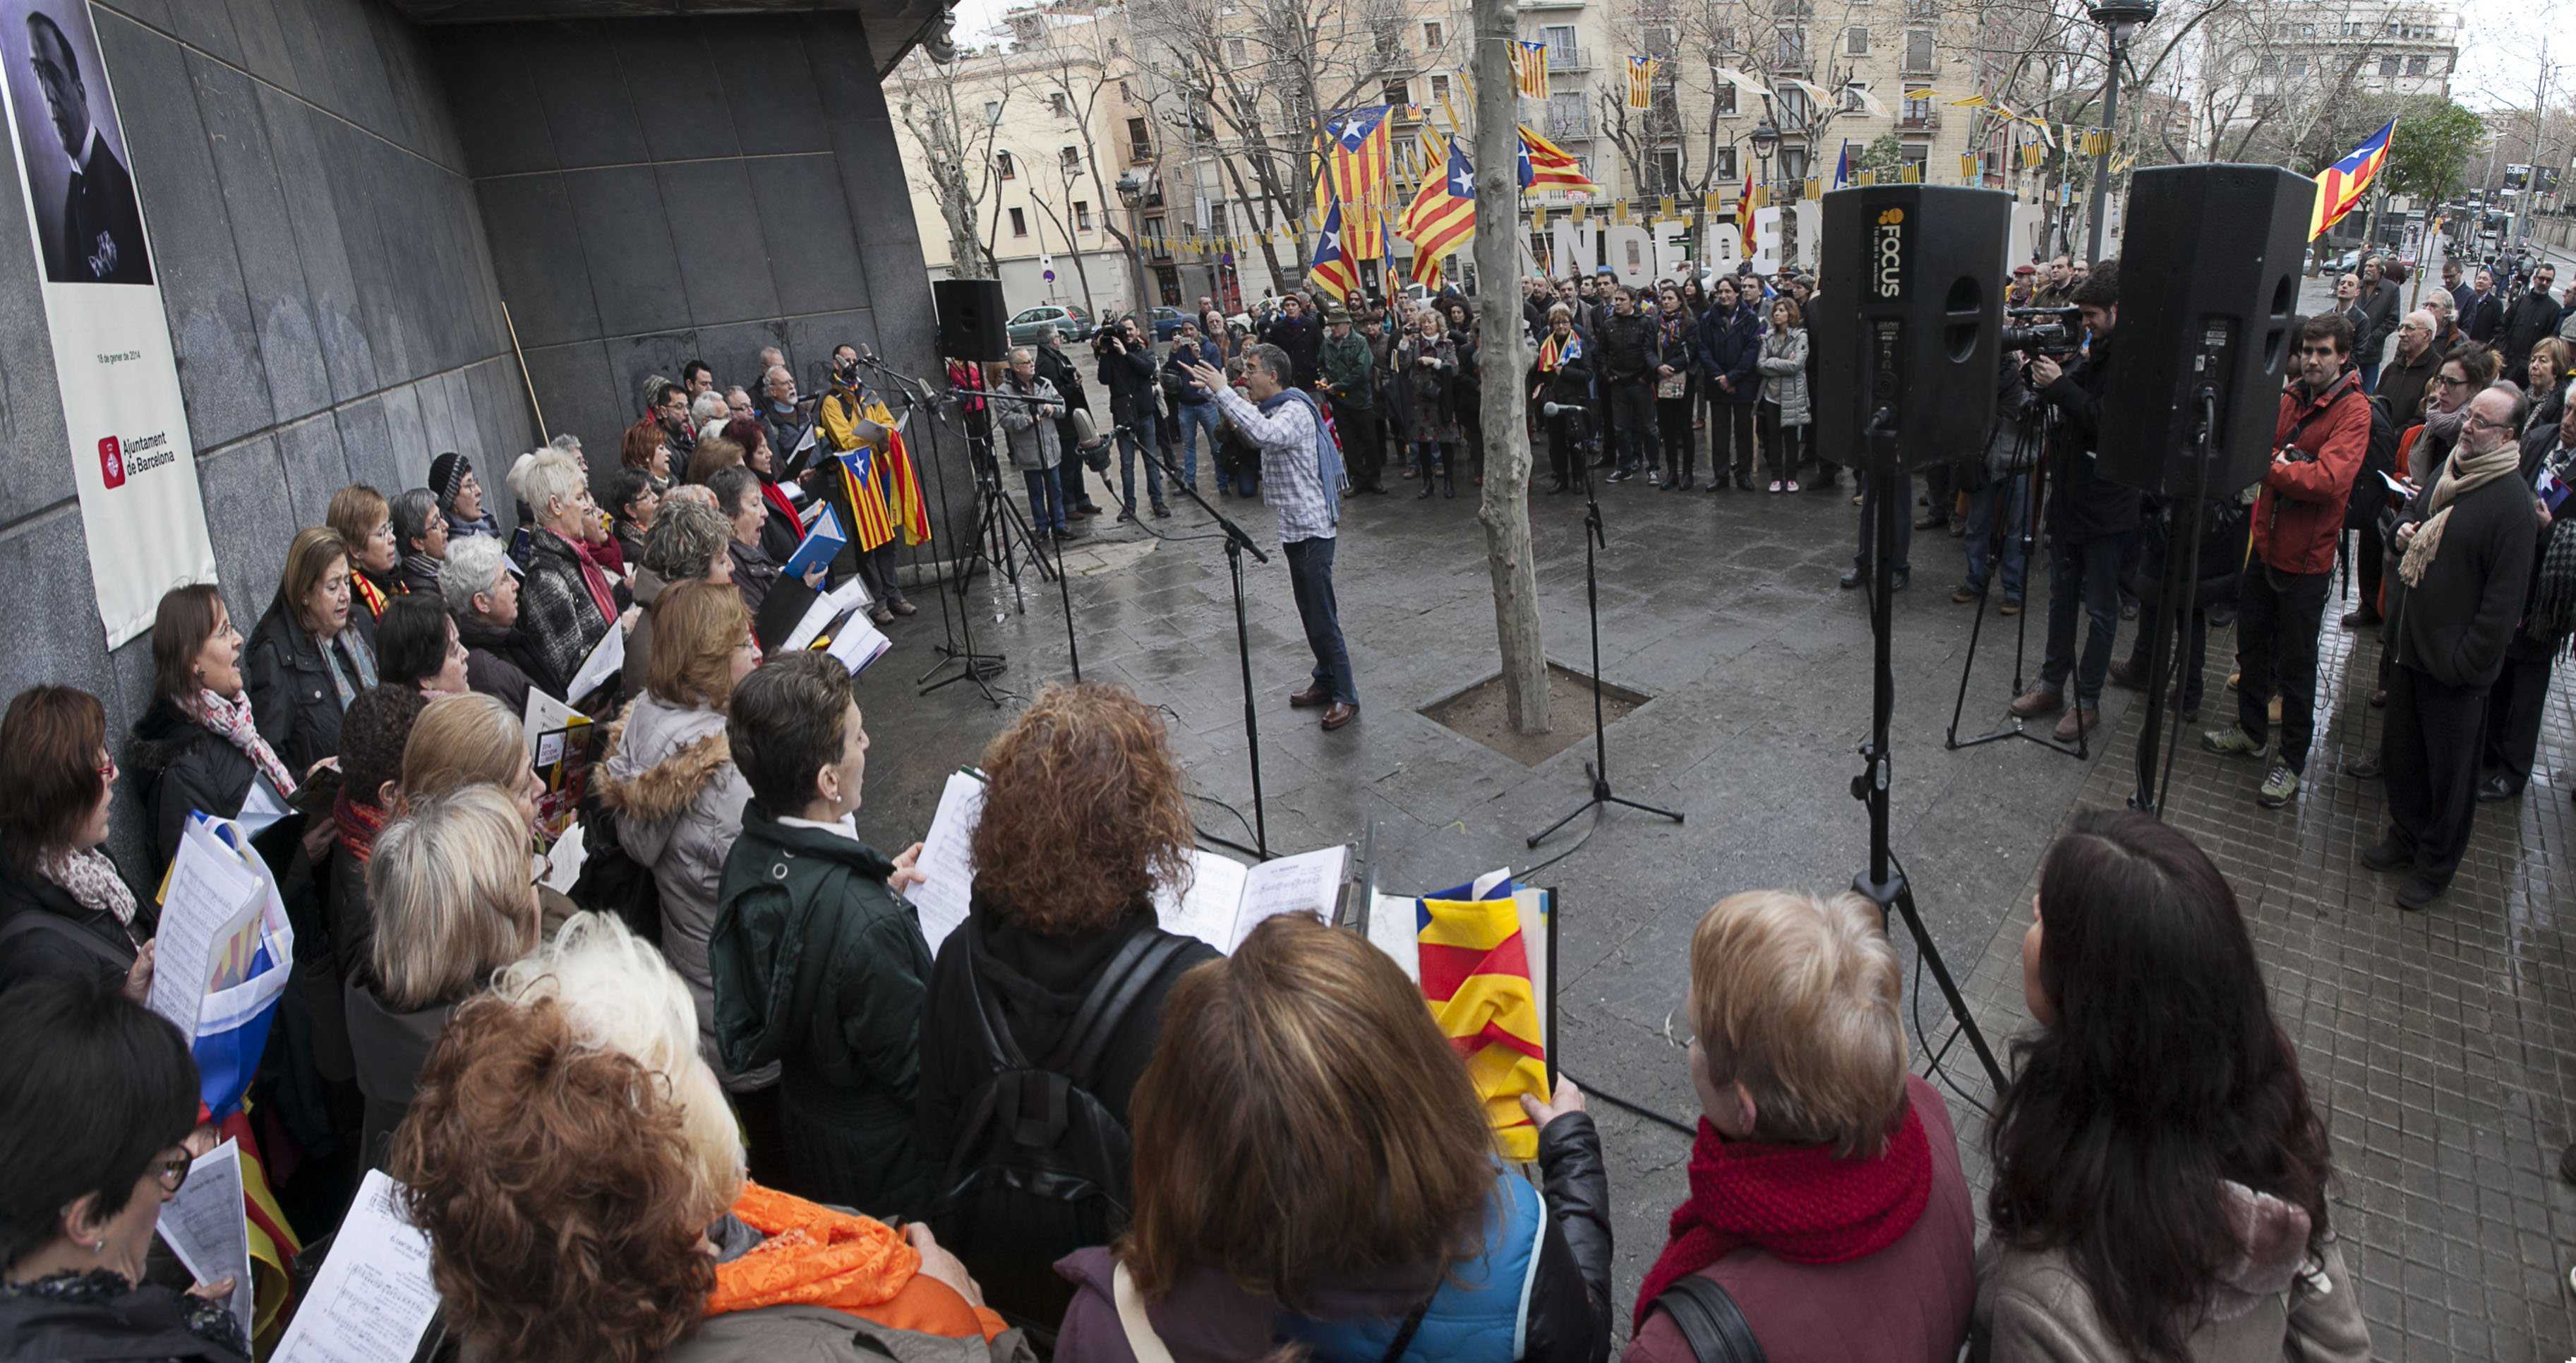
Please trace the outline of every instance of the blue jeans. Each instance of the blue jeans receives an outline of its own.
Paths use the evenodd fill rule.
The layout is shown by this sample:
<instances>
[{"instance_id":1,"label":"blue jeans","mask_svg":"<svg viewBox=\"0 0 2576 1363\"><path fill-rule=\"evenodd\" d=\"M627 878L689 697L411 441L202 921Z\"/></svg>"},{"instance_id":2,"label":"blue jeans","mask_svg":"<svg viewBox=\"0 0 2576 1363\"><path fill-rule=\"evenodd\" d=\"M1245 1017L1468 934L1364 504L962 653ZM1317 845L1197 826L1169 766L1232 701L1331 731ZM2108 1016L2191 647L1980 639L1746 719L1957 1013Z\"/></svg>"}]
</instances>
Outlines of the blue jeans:
<instances>
[{"instance_id":1,"label":"blue jeans","mask_svg":"<svg viewBox=\"0 0 2576 1363\"><path fill-rule=\"evenodd\" d=\"M1283 545L1295 600L1315 662L1311 679L1337 702L1358 706L1353 669L1338 618L1332 575L1336 540L1330 536L1291 541Z\"/></svg>"},{"instance_id":2,"label":"blue jeans","mask_svg":"<svg viewBox=\"0 0 2576 1363\"><path fill-rule=\"evenodd\" d=\"M2046 651L2040 686L2060 695L2071 671L2076 677L2076 704L2086 707L2098 705L2120 622L2119 569L2130 534L2120 533L2069 543L2061 538L2051 541L2052 595ZM2079 665L2075 650L2078 604L2090 622Z\"/></svg>"},{"instance_id":3,"label":"blue jeans","mask_svg":"<svg viewBox=\"0 0 2576 1363\"><path fill-rule=\"evenodd\" d=\"M1164 505L1157 436L1157 415L1149 409L1138 413L1117 438L1121 459L1122 495L1131 513L1136 507L1136 462L1141 449L1146 468L1147 483L1152 505L1158 509Z\"/></svg>"},{"instance_id":4,"label":"blue jeans","mask_svg":"<svg viewBox=\"0 0 2576 1363\"><path fill-rule=\"evenodd\" d=\"M1982 590L1992 566L1990 542L1999 508L2003 508L2002 586L2006 600L2019 603L2024 597L2026 561L2022 540L2028 521L2028 482L2023 476L2015 475L1990 481L1971 495L1965 541L1967 566L1966 587L1972 591Z\"/></svg>"},{"instance_id":5,"label":"blue jeans","mask_svg":"<svg viewBox=\"0 0 2576 1363\"><path fill-rule=\"evenodd\" d=\"M1184 480L1193 487L1197 486L1198 444L1203 430L1211 465L1215 462L1218 433L1222 417L1216 403L1210 402L1184 402L1179 405L1177 419L1182 456L1181 468Z\"/></svg>"},{"instance_id":6,"label":"blue jeans","mask_svg":"<svg viewBox=\"0 0 2576 1363\"><path fill-rule=\"evenodd\" d=\"M2375 357L2361 362L2360 367L2363 390L2368 393L2376 393L2377 380L2381 366L2381 361Z\"/></svg>"},{"instance_id":7,"label":"blue jeans","mask_svg":"<svg viewBox=\"0 0 2576 1363\"><path fill-rule=\"evenodd\" d=\"M1066 512L1062 497L1058 468L1051 466L1044 469L1022 470L1027 491L1033 529L1064 531L1067 527Z\"/></svg>"}]
</instances>

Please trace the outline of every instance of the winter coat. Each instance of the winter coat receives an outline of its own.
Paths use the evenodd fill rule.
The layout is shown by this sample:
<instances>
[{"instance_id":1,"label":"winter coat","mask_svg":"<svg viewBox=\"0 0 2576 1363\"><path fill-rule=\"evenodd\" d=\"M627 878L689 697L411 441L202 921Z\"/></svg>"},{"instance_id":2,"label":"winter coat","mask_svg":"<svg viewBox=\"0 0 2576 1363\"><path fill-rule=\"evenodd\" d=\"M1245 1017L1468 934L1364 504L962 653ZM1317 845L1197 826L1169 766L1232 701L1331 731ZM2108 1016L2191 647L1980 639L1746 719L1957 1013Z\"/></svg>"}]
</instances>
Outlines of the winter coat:
<instances>
[{"instance_id":1,"label":"winter coat","mask_svg":"<svg viewBox=\"0 0 2576 1363\"><path fill-rule=\"evenodd\" d=\"M2531 351L2538 341L2554 335L2559 318L2560 305L2544 293L2534 290L2519 294L2504 313L2502 328L2497 340L2504 362L2502 375L2518 380L2524 375Z\"/></svg>"},{"instance_id":2,"label":"winter coat","mask_svg":"<svg viewBox=\"0 0 2576 1363\"><path fill-rule=\"evenodd\" d=\"M2331 572L2342 533L2351 487L2366 452L2371 422L2368 399L2362 395L2358 371L2347 368L2324 394L2311 397L2304 382L2294 383L2280 400L2273 443L2276 452L2296 435L2296 446L2316 457L2301 461L2273 461L2267 466L2254 507L2250 534L2253 558L2248 569L2264 564L2281 573L2309 575Z\"/></svg>"},{"instance_id":3,"label":"winter coat","mask_svg":"<svg viewBox=\"0 0 2576 1363\"><path fill-rule=\"evenodd\" d=\"M1110 390L1112 417L1118 425L1132 425L1155 416L1157 409L1155 392L1156 368L1149 344L1113 348L1104 341L1099 351L1098 377Z\"/></svg>"},{"instance_id":4,"label":"winter coat","mask_svg":"<svg viewBox=\"0 0 2576 1363\"><path fill-rule=\"evenodd\" d=\"M1697 1273L1727 1289L1772 1363L1832 1363L1863 1359L1876 1363L1952 1363L1966 1334L1978 1286L1975 1261L1976 1219L1946 1103L1923 1079L1907 1076L1908 1099L1923 1123L1933 1159L1930 1196L1919 1219L1889 1246L1857 1260L1833 1264L1796 1264L1756 1246L1741 1247ZM1626 1348L1621 1363L1692 1363L1688 1344L1668 1313L1656 1310Z\"/></svg>"},{"instance_id":5,"label":"winter coat","mask_svg":"<svg viewBox=\"0 0 2576 1363\"><path fill-rule=\"evenodd\" d=\"M1573 358L1563 362L1554 370L1542 372L1537 362L1538 346L1544 344L1549 333L1544 333L1531 348L1532 363L1524 380L1537 392L1532 405L1547 403L1580 406L1589 406L1591 380L1594 372L1592 343L1578 333L1576 339L1582 342Z\"/></svg>"},{"instance_id":6,"label":"winter coat","mask_svg":"<svg viewBox=\"0 0 2576 1363\"><path fill-rule=\"evenodd\" d=\"M368 1168L387 1168L391 1139L415 1100L419 1076L455 1008L453 1003L444 1002L408 1012L396 1012L380 1002L367 983L354 977L344 986L346 1020L357 1085L365 1098L360 1156Z\"/></svg>"},{"instance_id":7,"label":"winter coat","mask_svg":"<svg viewBox=\"0 0 2576 1363\"><path fill-rule=\"evenodd\" d=\"M2389 619L2383 635L2396 663L2412 667L2449 687L2486 688L2501 673L2509 644L2519 637L2538 541L2532 482L2509 474L2453 498L2437 554L2417 585L2408 588L2393 562L2385 579ZM2417 477L2422 489L2401 514L2401 524L2420 524L2431 516L2430 501L2444 466L2427 463Z\"/></svg>"},{"instance_id":8,"label":"winter coat","mask_svg":"<svg viewBox=\"0 0 2576 1363\"><path fill-rule=\"evenodd\" d=\"M2386 343L2395 333L2402 313L2400 289L2396 283L2383 279L2368 295L2358 300L2367 327L2356 338L2355 355L2357 362L2368 363L2378 360L2385 352Z\"/></svg>"},{"instance_id":9,"label":"winter coat","mask_svg":"<svg viewBox=\"0 0 2576 1363\"><path fill-rule=\"evenodd\" d=\"M1455 441L1463 438L1451 402L1457 366L1456 350L1444 335L1427 343L1417 334L1399 343L1394 354L1393 414L1400 439L1408 441ZM1433 361L1428 367L1417 362L1418 357L1428 354Z\"/></svg>"},{"instance_id":10,"label":"winter coat","mask_svg":"<svg viewBox=\"0 0 2576 1363\"><path fill-rule=\"evenodd\" d=\"M1071 409L1089 412L1090 408L1078 365L1058 346L1037 345L1034 349L1034 360L1037 377L1053 385Z\"/></svg>"},{"instance_id":11,"label":"winter coat","mask_svg":"<svg viewBox=\"0 0 2576 1363\"><path fill-rule=\"evenodd\" d=\"M2139 522L2143 501L2141 492L2101 476L2096 468L2102 398L2111 383L2116 335L2094 338L2081 362L2043 389L2041 395L2058 408L2062 416L2060 440L2071 442L2071 449L2049 452L2061 459L2049 468L2046 515L2052 536L2071 544L2134 531Z\"/></svg>"},{"instance_id":12,"label":"winter coat","mask_svg":"<svg viewBox=\"0 0 2576 1363\"><path fill-rule=\"evenodd\" d=\"M315 762L337 754L344 706L320 644L290 609L274 602L255 628L242 654L241 667L246 691L253 702L257 728L290 774L300 781ZM352 687L352 697L367 687L347 651L362 647L373 658L373 621L353 599L342 638L334 637L333 646L342 650L337 662Z\"/></svg>"},{"instance_id":13,"label":"winter coat","mask_svg":"<svg viewBox=\"0 0 2576 1363\"><path fill-rule=\"evenodd\" d=\"M756 1088L770 1081L769 1076L737 1076L723 1065L714 1030L714 996L708 945L717 914L723 865L741 826L750 788L731 760L724 713L705 706L680 706L648 693L635 700L606 733L607 760L594 775L601 805L615 815L618 838L629 857L652 873L664 914L661 949L687 984L697 1008L703 1053L733 1088Z\"/></svg>"},{"instance_id":14,"label":"winter coat","mask_svg":"<svg viewBox=\"0 0 2576 1363\"><path fill-rule=\"evenodd\" d=\"M1201 1363L1246 1363L1269 1356L1277 1341L1298 1339L1318 1363L1371 1363L1385 1357L1401 1321L1429 1294L1430 1302L1402 1359L1504 1363L1516 1357L1548 1362L1606 1359L1610 1335L1608 1283L1611 1252L1607 1183L1597 1131L1588 1113L1568 1113L1547 1124L1538 1137L1544 1202L1516 1172L1499 1171L1477 1257L1461 1264L1431 1265L1318 1288L1316 1316L1295 1316L1208 1267L1186 1270L1168 1295L1143 1304L1148 1324L1175 1357ZM1076 1289L1055 1345L1057 1363L1135 1363L1119 1318L1112 1251L1098 1246L1067 1256L1056 1269Z\"/></svg>"},{"instance_id":15,"label":"winter coat","mask_svg":"<svg viewBox=\"0 0 2576 1363\"><path fill-rule=\"evenodd\" d=\"M25 1283L0 1284L0 1358L69 1363L114 1360L118 1363L250 1363L250 1350L226 1304L185 1294L163 1284L148 1282L138 1286L107 1268L85 1272L63 1272Z\"/></svg>"},{"instance_id":16,"label":"winter coat","mask_svg":"<svg viewBox=\"0 0 2576 1363\"><path fill-rule=\"evenodd\" d=\"M1194 348L1176 338L1163 360L1165 376L1178 379L1178 400L1184 404L1200 404L1214 402L1214 393L1205 385L1189 379L1179 367L1179 362L1184 360L1208 368L1222 369L1224 357L1216 341L1203 337Z\"/></svg>"},{"instance_id":17,"label":"winter coat","mask_svg":"<svg viewBox=\"0 0 2576 1363\"><path fill-rule=\"evenodd\" d=\"M899 1329L825 1306L788 1303L712 1316L659 1356L659 1363L880 1363L1035 1363L1036 1355L1021 1330L1007 1330L993 1340L963 1339Z\"/></svg>"},{"instance_id":18,"label":"winter coat","mask_svg":"<svg viewBox=\"0 0 2576 1363\"><path fill-rule=\"evenodd\" d=\"M2401 354L2392 356L2380 371L2375 396L2382 400L2393 426L2401 433L2420 419L2424 400L2444 358L2444 352L2430 344L2410 363Z\"/></svg>"},{"instance_id":19,"label":"winter coat","mask_svg":"<svg viewBox=\"0 0 2576 1363\"><path fill-rule=\"evenodd\" d=\"M1762 377L1760 399L1778 404L1782 426L1793 427L1809 425L1812 419L1807 378L1808 336L1802 327L1773 328L1763 339L1757 367Z\"/></svg>"},{"instance_id":20,"label":"winter coat","mask_svg":"<svg viewBox=\"0 0 2576 1363\"><path fill-rule=\"evenodd\" d=\"M1022 389L1015 378L1005 378L999 391L1006 395L1017 394L1042 399L1055 405L1042 407L1032 403L1001 401L993 404L998 412L1013 467L1037 472L1056 466L1061 460L1060 437L1055 423L1066 411L1055 388L1044 378L1033 379L1033 387Z\"/></svg>"},{"instance_id":21,"label":"winter coat","mask_svg":"<svg viewBox=\"0 0 2576 1363\"><path fill-rule=\"evenodd\" d=\"M1355 330L1346 336L1326 338L1321 344L1319 354L1319 380L1332 388L1329 395L1333 401L1357 409L1373 408L1377 386L1377 356L1366 339Z\"/></svg>"},{"instance_id":22,"label":"winter coat","mask_svg":"<svg viewBox=\"0 0 2576 1363\"><path fill-rule=\"evenodd\" d=\"M231 819L240 812L252 788L256 770L253 760L226 739L184 715L170 699L157 696L130 734L123 762L135 772L146 818L149 882L156 884L175 856L191 810ZM291 815L279 823L301 826L302 820Z\"/></svg>"},{"instance_id":23,"label":"winter coat","mask_svg":"<svg viewBox=\"0 0 2576 1363\"><path fill-rule=\"evenodd\" d=\"M1633 312L1624 316L1613 313L1606 318L1600 329L1600 370L1606 385L1625 385L1651 380L1654 371L1662 362L1662 330L1654 319L1642 313Z\"/></svg>"},{"instance_id":24,"label":"winter coat","mask_svg":"<svg viewBox=\"0 0 2576 1363\"><path fill-rule=\"evenodd\" d=\"M2369 1330L2337 1242L2328 1240L2319 1264L2306 1263L2308 1218L2290 1204L2230 1182L2219 1185L2232 1219L2250 1229L2248 1254L2215 1284L2208 1317L2185 1339L2191 1363L2361 1363L2370 1358ZM2036 1252L2002 1248L1991 1241L1979 1251L1980 1283L1971 1334L1971 1363L2110 1363L2132 1357L2112 1340L2095 1307L2093 1296L2063 1249Z\"/></svg>"},{"instance_id":25,"label":"winter coat","mask_svg":"<svg viewBox=\"0 0 2576 1363\"><path fill-rule=\"evenodd\" d=\"M1685 310L1677 317L1668 318L1659 311L1650 317L1658 329L1661 345L1660 366L1674 370L1668 381L1676 388L1675 400L1689 396L1688 378L1695 373L1696 319ZM1668 377L1655 372L1648 380L1656 385L1659 401L1663 398L1662 390Z\"/></svg>"},{"instance_id":26,"label":"winter coat","mask_svg":"<svg viewBox=\"0 0 2576 1363\"><path fill-rule=\"evenodd\" d=\"M2490 293L2481 297L2473 294L2471 302L2462 305L2460 312L2460 325L2470 338L2483 344L2491 341L2502 328L2504 316L2503 303L2497 295Z\"/></svg>"},{"instance_id":27,"label":"winter coat","mask_svg":"<svg viewBox=\"0 0 2576 1363\"><path fill-rule=\"evenodd\" d=\"M1764 345L1761 320L1753 309L1740 306L1730 312L1712 306L1700 317L1695 355L1700 371L1709 381L1706 386L1714 401L1742 405L1754 403L1761 395L1757 366ZM1713 382L1722 375L1732 384L1731 391Z\"/></svg>"},{"instance_id":28,"label":"winter coat","mask_svg":"<svg viewBox=\"0 0 2576 1363\"><path fill-rule=\"evenodd\" d=\"M454 615L460 643L467 649L466 680L470 691L499 698L514 716L524 715L527 692L536 681L526 669L529 660L526 637L516 628L503 629L478 615ZM556 687L547 687L548 694L559 694Z\"/></svg>"},{"instance_id":29,"label":"winter coat","mask_svg":"<svg viewBox=\"0 0 2576 1363\"><path fill-rule=\"evenodd\" d=\"M1302 315L1292 321L1283 317L1274 321L1262 339L1277 346L1289 356L1294 371L1293 386L1312 389L1318 377L1319 356L1323 337L1322 325L1312 315Z\"/></svg>"},{"instance_id":30,"label":"winter coat","mask_svg":"<svg viewBox=\"0 0 2576 1363\"><path fill-rule=\"evenodd\" d=\"M932 960L914 910L886 885L892 863L852 834L783 823L756 801L747 805L720 883L721 905L709 947L718 1047L735 1073L778 1065L785 1137L803 1194L881 1217L916 1214L924 1207L928 1172L914 1145L914 1114L920 1062L919 1032Z\"/></svg>"},{"instance_id":31,"label":"winter coat","mask_svg":"<svg viewBox=\"0 0 2576 1363\"><path fill-rule=\"evenodd\" d=\"M135 919L130 929L110 912L87 909L66 890L30 866L23 872L16 867L6 846L0 846L0 996L18 983L39 978L106 976L122 982L137 955L137 944L152 937L157 908L149 891L137 893Z\"/></svg>"},{"instance_id":32,"label":"winter coat","mask_svg":"<svg viewBox=\"0 0 2576 1363\"><path fill-rule=\"evenodd\" d=\"M541 529L533 532L521 587L519 629L529 642L533 656L548 679L568 679L576 675L584 658L616 620L602 615L590 591L573 546L559 534Z\"/></svg>"}]
</instances>

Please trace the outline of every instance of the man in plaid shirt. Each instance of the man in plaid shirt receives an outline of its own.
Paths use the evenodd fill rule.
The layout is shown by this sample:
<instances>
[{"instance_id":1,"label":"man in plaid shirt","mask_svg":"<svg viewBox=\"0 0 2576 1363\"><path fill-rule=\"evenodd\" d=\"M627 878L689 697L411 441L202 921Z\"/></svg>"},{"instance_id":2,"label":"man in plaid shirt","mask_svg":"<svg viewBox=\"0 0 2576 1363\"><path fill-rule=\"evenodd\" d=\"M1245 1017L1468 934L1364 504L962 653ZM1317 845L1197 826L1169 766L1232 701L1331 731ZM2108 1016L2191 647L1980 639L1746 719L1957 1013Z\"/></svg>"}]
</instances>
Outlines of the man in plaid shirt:
<instances>
[{"instance_id":1,"label":"man in plaid shirt","mask_svg":"<svg viewBox=\"0 0 2576 1363\"><path fill-rule=\"evenodd\" d=\"M1232 389L1221 370L1181 359L1175 361L1195 381L1213 393L1223 415L1260 448L1264 492L1276 512L1297 606L1316 660L1310 687L1289 697L1293 708L1326 707L1320 727L1331 732L1356 719L1359 707L1351 664L1339 622L1331 575L1343 480L1339 449L1321 411L1309 394L1288 385L1293 363L1283 348L1262 342L1246 349L1243 392Z\"/></svg>"}]
</instances>

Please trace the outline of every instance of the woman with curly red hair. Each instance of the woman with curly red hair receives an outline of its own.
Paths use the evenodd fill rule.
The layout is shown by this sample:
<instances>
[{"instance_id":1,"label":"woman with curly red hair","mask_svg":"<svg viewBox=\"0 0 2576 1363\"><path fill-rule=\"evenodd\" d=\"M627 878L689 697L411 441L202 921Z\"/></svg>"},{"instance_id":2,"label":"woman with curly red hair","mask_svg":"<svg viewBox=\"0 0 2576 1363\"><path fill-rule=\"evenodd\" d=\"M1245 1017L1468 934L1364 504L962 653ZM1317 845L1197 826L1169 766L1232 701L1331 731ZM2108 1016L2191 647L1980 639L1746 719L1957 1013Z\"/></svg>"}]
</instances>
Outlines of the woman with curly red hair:
<instances>
[{"instance_id":1,"label":"woman with curly red hair","mask_svg":"<svg viewBox=\"0 0 2576 1363\"><path fill-rule=\"evenodd\" d=\"M931 972L921 1030L918 1149L954 1153L969 1139L968 1099L997 1072L984 1049L981 1000L989 1000L1022 1054L1043 1058L1058 1050L1097 984L1114 969L1136 971L1141 991L1102 1041L1087 1090L1123 1130L1133 1090L1155 1048L1166 993L1189 967L1217 958L1213 947L1162 930L1153 904L1159 892L1177 897L1188 889L1193 837L1182 778L1159 713L1122 688L1083 683L1050 686L985 750L986 796L970 852L975 881L969 918L942 944ZM1071 1294L1051 1268L1054 1259L1109 1237L1113 1211L1128 1202L1123 1176L1081 1215L1100 1222L1054 1233L1023 1225L978 1227L973 1195L959 1196L959 1184L978 1171L952 1169L943 1191L951 1204L930 1216L1009 1316L1054 1323Z\"/></svg>"},{"instance_id":2,"label":"woman with curly red hair","mask_svg":"<svg viewBox=\"0 0 2576 1363\"><path fill-rule=\"evenodd\" d=\"M720 1084L696 1051L696 1014L686 987L653 950L605 915L579 914L544 949L500 975L492 991L458 1010L422 1073L419 1094L395 1142L392 1166L408 1215L430 1238L432 1278L466 1359L606 1359L618 1363L881 1359L914 1356L925 1333L1016 1363L1032 1357L1024 1340L982 1307L976 1284L923 1227L895 1228L749 1184L742 1176L742 1148Z\"/></svg>"}]
</instances>

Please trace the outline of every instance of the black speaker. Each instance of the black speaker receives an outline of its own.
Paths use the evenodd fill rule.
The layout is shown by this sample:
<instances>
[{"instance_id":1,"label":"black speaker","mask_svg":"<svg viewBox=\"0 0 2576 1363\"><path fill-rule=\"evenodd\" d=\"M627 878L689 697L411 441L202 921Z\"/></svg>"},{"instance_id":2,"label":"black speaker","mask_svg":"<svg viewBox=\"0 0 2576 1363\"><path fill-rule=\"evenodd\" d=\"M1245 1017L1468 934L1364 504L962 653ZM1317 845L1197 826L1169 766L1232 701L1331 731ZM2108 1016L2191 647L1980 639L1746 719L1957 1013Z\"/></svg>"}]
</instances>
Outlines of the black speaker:
<instances>
[{"instance_id":1,"label":"black speaker","mask_svg":"<svg viewBox=\"0 0 2576 1363\"><path fill-rule=\"evenodd\" d=\"M1833 462L1866 469L1874 458L1866 435L1874 414L1884 409L1895 417L1897 459L1905 470L1982 454L1993 422L2003 278L2012 198L2001 191L1949 186L1891 185L1838 190L1823 196L1820 287L1809 323L1810 344L1817 348L1812 406L1817 453Z\"/></svg>"},{"instance_id":2,"label":"black speaker","mask_svg":"<svg viewBox=\"0 0 2576 1363\"><path fill-rule=\"evenodd\" d=\"M2185 492L2205 393L2217 405L2206 493L2233 495L2262 477L2268 465L2280 398L2300 323L2296 310L2306 231L2314 203L2315 181L2276 166L2213 163L2145 168L2134 174L2123 234L2115 362L2103 400L2096 468L2106 478L2152 492Z\"/></svg>"},{"instance_id":3,"label":"black speaker","mask_svg":"<svg viewBox=\"0 0 2576 1363\"><path fill-rule=\"evenodd\" d=\"M1002 361L1007 355L1007 315L999 280L950 279L932 281L938 324L938 351L942 357L978 361Z\"/></svg>"}]
</instances>

